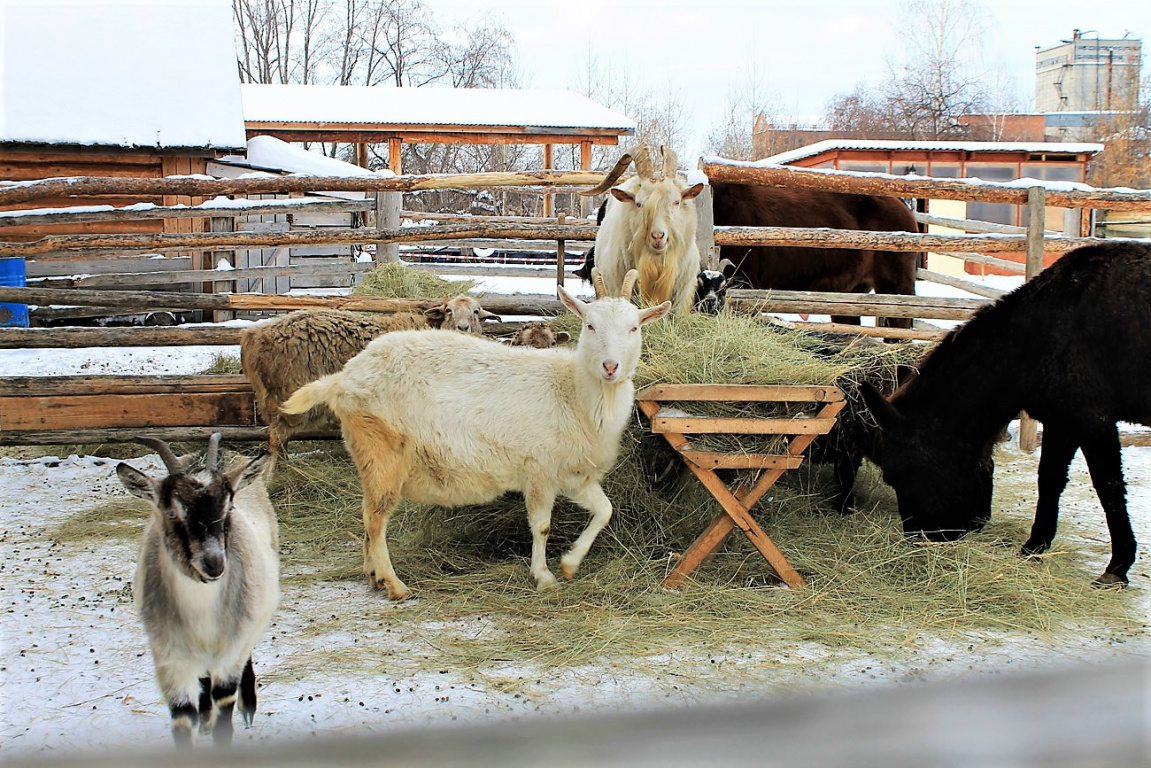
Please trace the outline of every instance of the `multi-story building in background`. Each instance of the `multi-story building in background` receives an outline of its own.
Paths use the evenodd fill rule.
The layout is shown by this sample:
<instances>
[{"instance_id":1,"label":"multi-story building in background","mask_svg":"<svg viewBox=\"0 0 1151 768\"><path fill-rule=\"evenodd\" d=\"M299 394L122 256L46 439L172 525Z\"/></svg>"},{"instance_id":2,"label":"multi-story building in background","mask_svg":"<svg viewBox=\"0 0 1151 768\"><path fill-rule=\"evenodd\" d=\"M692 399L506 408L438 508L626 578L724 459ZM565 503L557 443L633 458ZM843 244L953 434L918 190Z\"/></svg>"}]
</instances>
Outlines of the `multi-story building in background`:
<instances>
[{"instance_id":1,"label":"multi-story building in background","mask_svg":"<svg viewBox=\"0 0 1151 768\"><path fill-rule=\"evenodd\" d=\"M1141 42L1138 38L1106 39L1096 36L1088 38L1078 30L1074 30L1072 38L1050 48L1037 50L1036 57L1035 113L1083 112L1104 112L1129 109L1136 99L1141 59Z\"/></svg>"}]
</instances>

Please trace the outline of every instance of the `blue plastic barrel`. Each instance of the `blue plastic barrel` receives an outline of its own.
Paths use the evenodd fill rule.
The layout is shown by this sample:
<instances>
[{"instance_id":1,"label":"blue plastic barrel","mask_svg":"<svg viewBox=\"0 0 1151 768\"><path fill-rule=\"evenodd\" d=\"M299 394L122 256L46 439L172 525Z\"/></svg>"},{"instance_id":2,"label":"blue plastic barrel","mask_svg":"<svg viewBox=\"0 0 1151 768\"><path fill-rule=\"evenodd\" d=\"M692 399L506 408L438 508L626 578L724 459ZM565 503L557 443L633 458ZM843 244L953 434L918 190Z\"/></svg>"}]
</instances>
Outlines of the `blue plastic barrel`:
<instances>
[{"instance_id":1,"label":"blue plastic barrel","mask_svg":"<svg viewBox=\"0 0 1151 768\"><path fill-rule=\"evenodd\" d=\"M0 286L13 287L26 287L25 259L21 258L0 258ZM29 327L29 313L27 304L7 303L0 303L0 326L9 327Z\"/></svg>"}]
</instances>

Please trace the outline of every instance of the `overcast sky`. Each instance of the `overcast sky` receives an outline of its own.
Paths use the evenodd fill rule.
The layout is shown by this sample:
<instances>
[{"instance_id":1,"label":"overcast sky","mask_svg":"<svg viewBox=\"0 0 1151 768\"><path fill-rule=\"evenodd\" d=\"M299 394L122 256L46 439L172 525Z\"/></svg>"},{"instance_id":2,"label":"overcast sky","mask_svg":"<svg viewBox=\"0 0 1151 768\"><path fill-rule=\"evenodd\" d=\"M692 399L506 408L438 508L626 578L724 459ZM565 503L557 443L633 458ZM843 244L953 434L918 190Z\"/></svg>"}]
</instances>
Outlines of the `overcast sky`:
<instances>
[{"instance_id":1,"label":"overcast sky","mask_svg":"<svg viewBox=\"0 0 1151 768\"><path fill-rule=\"evenodd\" d=\"M425 0L441 24L476 16L480 8L497 16L516 39L525 88L573 88L590 52L604 67L626 68L662 94L670 82L690 112L700 145L724 108L727 93L747 80L753 67L764 76L782 110L801 119L819 119L829 99L863 81L874 84L884 75L884 55L898 49L895 27L900 17L901 0L820 0L816 2L775 2L771 0L585 0L569 4L536 0ZM990 20L985 50L986 59L1011 77L1025 110L1031 108L1034 96L1035 46L1047 48L1071 37L1072 30L1097 31L1101 37L1121 37L1126 33L1143 39L1145 52L1151 41L1151 2L1146 0L984 0Z\"/></svg>"}]
</instances>

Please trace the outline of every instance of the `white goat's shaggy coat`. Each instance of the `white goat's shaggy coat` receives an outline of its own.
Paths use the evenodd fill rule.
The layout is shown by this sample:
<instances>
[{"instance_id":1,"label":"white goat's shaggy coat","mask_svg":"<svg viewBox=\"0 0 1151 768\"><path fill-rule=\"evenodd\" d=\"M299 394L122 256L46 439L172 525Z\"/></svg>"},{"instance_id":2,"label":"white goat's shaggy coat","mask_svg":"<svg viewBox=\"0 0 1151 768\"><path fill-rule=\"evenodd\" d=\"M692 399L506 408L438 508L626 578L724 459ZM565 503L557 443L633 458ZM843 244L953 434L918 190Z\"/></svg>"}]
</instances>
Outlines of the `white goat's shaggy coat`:
<instances>
[{"instance_id":1,"label":"white goat's shaggy coat","mask_svg":"<svg viewBox=\"0 0 1151 768\"><path fill-rule=\"evenodd\" d=\"M670 177L654 180L638 175L613 188L594 244L596 265L601 270L609 294L618 293L626 273L633 269L638 271L638 284L642 302L648 306L670 300L675 312L688 312L692 307L697 276L701 269L701 258L696 244L697 216L694 198L704 189L702 184L690 186L678 178L673 169L664 169Z\"/></svg>"},{"instance_id":2,"label":"white goat's shaggy coat","mask_svg":"<svg viewBox=\"0 0 1151 768\"><path fill-rule=\"evenodd\" d=\"M541 590L557 584L544 559L555 496L565 495L591 512L589 524L561 561L563 576L573 578L593 541L612 516L612 507L599 482L616 461L620 438L632 411L634 389L631 379L640 356L641 325L666 315L670 304L639 310L628 300L610 297L586 304L560 289L563 302L585 322L575 350L521 348L443 331L399 332L379 337L341 371L302 388L280 407L286 413L301 413L323 402L339 416L346 444L360 472L364 491L365 573L374 588L386 587L392 600L409 596L409 588L394 574L385 540L388 517L400 498L446 506L486 503L511 490L524 493L533 542L531 572Z\"/></svg>"}]
</instances>

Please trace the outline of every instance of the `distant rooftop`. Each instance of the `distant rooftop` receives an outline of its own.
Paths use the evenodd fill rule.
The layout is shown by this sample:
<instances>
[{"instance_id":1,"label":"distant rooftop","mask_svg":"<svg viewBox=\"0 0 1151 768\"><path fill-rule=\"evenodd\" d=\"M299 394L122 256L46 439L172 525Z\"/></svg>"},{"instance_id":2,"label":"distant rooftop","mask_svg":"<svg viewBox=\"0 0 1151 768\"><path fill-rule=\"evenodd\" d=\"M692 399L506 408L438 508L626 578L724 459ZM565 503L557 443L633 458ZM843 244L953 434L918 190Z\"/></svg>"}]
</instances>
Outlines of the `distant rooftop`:
<instances>
[{"instance_id":1,"label":"distant rooftop","mask_svg":"<svg viewBox=\"0 0 1151 768\"><path fill-rule=\"evenodd\" d=\"M837 140L833 139L819 142L755 161L750 165L784 165L832 151L855 150L900 151L952 151L977 153L1000 152L1039 154L1096 154L1103 151L1104 145L1095 143L1038 142L983 142L937 141L867 140Z\"/></svg>"},{"instance_id":2,"label":"distant rooftop","mask_svg":"<svg viewBox=\"0 0 1151 768\"><path fill-rule=\"evenodd\" d=\"M126 0L6 0L0 3L0 101L0 144L41 144L170 150L235 151L246 147L229 0L167 0L163 4Z\"/></svg>"}]
</instances>

